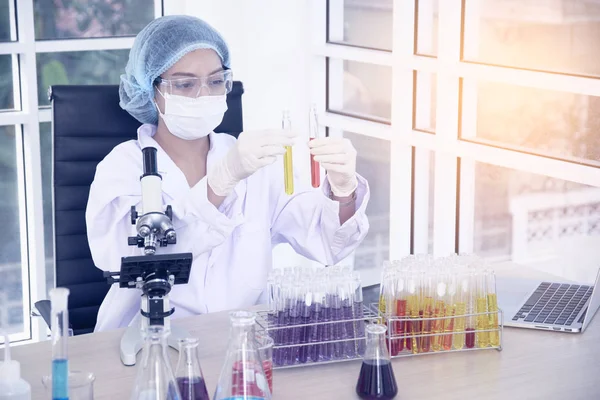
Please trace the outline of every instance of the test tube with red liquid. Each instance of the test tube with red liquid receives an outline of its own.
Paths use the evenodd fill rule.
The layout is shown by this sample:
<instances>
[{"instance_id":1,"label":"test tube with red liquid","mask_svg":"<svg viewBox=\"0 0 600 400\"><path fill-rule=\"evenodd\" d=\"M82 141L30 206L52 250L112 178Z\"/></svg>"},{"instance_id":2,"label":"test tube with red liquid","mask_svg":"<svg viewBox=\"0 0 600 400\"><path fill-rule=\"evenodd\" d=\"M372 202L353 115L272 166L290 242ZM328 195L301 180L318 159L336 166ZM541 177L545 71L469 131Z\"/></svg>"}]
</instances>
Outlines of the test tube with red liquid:
<instances>
[{"instance_id":1,"label":"test tube with red liquid","mask_svg":"<svg viewBox=\"0 0 600 400\"><path fill-rule=\"evenodd\" d=\"M474 348L475 344L475 339L476 317L472 315L476 313L476 276L472 272L469 276L468 301L467 306L467 313L471 315L467 318L466 323L466 330L465 344L466 348Z\"/></svg>"},{"instance_id":2,"label":"test tube with red liquid","mask_svg":"<svg viewBox=\"0 0 600 400\"><path fill-rule=\"evenodd\" d=\"M396 338L393 342L392 347L393 356L394 356L403 351L405 338L404 339L405 325L405 321L402 319L406 318L406 312L407 304L405 283L406 279L406 271L402 270L398 272L396 281L395 300L396 303L395 316L399 319L395 321L395 330L396 336L400 336L400 339Z\"/></svg>"},{"instance_id":3,"label":"test tube with red liquid","mask_svg":"<svg viewBox=\"0 0 600 400\"><path fill-rule=\"evenodd\" d=\"M319 137L319 128L317 119L317 115L315 107L313 106L310 111L309 128L309 140L313 140ZM318 162L314 160L314 157L311 153L310 157L311 175L311 183L312 187L317 188L319 187L321 182L320 175L320 166Z\"/></svg>"}]
</instances>

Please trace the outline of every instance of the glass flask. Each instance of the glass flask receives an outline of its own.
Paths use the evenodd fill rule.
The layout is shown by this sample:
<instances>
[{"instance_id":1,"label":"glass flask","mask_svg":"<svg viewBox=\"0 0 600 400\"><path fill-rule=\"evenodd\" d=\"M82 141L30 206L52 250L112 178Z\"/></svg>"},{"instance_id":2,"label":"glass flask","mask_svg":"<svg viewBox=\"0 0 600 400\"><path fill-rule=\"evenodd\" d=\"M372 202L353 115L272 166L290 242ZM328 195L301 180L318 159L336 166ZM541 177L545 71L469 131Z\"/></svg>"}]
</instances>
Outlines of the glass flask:
<instances>
[{"instance_id":1,"label":"glass flask","mask_svg":"<svg viewBox=\"0 0 600 400\"><path fill-rule=\"evenodd\" d=\"M144 346L142 352L142 360L138 367L138 371L134 388L131 398L133 400L181 400L181 395L175 381L173 373L167 353L167 345L166 341L170 331L162 326L149 326L146 330L142 332L144 339Z\"/></svg>"},{"instance_id":2,"label":"glass flask","mask_svg":"<svg viewBox=\"0 0 600 400\"><path fill-rule=\"evenodd\" d=\"M386 326L379 324L372 324L366 326L367 338L367 345L356 388L356 392L361 399L376 399L385 400L394 398L397 394L397 385L390 358L385 341Z\"/></svg>"},{"instance_id":3,"label":"glass flask","mask_svg":"<svg viewBox=\"0 0 600 400\"><path fill-rule=\"evenodd\" d=\"M182 400L210 400L201 368L197 352L199 340L196 338L179 339L179 358L175 376Z\"/></svg>"},{"instance_id":4,"label":"glass flask","mask_svg":"<svg viewBox=\"0 0 600 400\"><path fill-rule=\"evenodd\" d=\"M230 313L230 333L228 349L225 360L219 379L213 400L271 400L268 383L258 351L255 336L255 326L256 314L248 311L235 311Z\"/></svg>"}]
</instances>

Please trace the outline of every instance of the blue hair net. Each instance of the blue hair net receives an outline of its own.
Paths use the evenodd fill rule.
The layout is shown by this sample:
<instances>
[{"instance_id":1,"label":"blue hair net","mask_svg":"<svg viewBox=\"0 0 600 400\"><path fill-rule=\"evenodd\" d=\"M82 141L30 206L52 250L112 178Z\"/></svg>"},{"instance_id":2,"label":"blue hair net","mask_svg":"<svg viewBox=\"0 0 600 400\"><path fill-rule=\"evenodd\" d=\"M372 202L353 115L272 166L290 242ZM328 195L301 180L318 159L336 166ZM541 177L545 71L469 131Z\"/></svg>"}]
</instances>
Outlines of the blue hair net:
<instances>
[{"instance_id":1,"label":"blue hair net","mask_svg":"<svg viewBox=\"0 0 600 400\"><path fill-rule=\"evenodd\" d=\"M197 49L206 48L214 50L220 57L225 68L230 68L229 50L226 43L220 34L211 26L202 20L191 16L166 16L154 20L150 23L138 34L130 51L129 58L125 71L120 80L119 94L121 107L142 123L157 124L158 118L157 111L153 103L154 93L153 83L158 76L171 67L186 54Z\"/></svg>"}]
</instances>

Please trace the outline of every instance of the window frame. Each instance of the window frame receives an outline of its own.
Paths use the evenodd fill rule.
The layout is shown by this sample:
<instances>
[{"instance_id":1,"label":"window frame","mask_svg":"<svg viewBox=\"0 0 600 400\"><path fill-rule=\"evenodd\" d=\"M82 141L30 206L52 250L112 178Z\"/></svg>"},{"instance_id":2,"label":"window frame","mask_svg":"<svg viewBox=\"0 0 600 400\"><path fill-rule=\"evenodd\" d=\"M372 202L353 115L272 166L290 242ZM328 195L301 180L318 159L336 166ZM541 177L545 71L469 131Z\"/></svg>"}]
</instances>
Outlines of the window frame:
<instances>
[{"instance_id":1,"label":"window frame","mask_svg":"<svg viewBox=\"0 0 600 400\"><path fill-rule=\"evenodd\" d=\"M36 40L34 24L34 0L11 0L8 8L12 10L11 29L14 29L15 41L7 42L0 42L0 55L9 54L14 56L13 67L13 84L15 96L15 110L7 110L0 112L0 126L14 125L16 129L20 215L21 234L23 313L24 330L10 335L11 342L25 343L39 341L47 337L47 328L42 318L32 318L30 313L34 303L47 297L45 242L44 237L40 134L39 123L52 121L52 116L50 106L39 106L36 59L37 53L76 51L131 49L135 36L49 40ZM164 15L179 14L185 12L185 0L177 0L166 2L162 0L153 0L154 19Z\"/></svg>"},{"instance_id":2,"label":"window frame","mask_svg":"<svg viewBox=\"0 0 600 400\"><path fill-rule=\"evenodd\" d=\"M393 36L404 40L394 40L392 52L329 43L327 33L318 29L314 30L312 40L313 53L311 70L312 92L320 114L319 121L326 127L389 140L392 150L390 192L392 206L390 212L390 259L396 259L427 248L426 237L421 230L414 232L414 226L425 226L433 218L433 255L443 256L456 252L472 252L474 239L475 163L480 162L598 187L600 180L600 168L594 166L498 146L493 146L461 136L461 130L473 131L476 118L476 98L471 89L462 87L461 81L467 78L580 94L600 96L600 78L589 77L469 62L462 59L465 0L439 0L438 57L417 54L417 42L418 0L395 2L393 12ZM392 121L389 125L328 112L323 94L328 92L324 60L329 57L392 67ZM435 73L437 86L436 123L435 134L413 129L413 113L415 109L414 80L417 72ZM435 159L435 181L433 193L416 193L411 181L412 169L415 164L412 160L412 147L417 150L428 149ZM313 26L328 29L327 17L333 18L319 0L311 0L311 12ZM423 211L427 207L413 207L412 198L422 199L434 196L433 216ZM426 185L414 185L421 190L428 190Z\"/></svg>"}]
</instances>

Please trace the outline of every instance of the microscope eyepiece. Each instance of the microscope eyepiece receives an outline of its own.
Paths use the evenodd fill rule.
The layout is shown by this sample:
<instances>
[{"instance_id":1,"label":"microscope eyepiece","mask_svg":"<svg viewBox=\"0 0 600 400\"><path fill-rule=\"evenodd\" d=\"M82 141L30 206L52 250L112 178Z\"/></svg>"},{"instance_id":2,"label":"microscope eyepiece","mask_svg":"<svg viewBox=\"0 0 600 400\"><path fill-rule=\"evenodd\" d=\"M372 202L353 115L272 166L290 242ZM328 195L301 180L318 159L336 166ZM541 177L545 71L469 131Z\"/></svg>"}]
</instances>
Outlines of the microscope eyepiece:
<instances>
[{"instance_id":1,"label":"microscope eyepiece","mask_svg":"<svg viewBox=\"0 0 600 400\"><path fill-rule=\"evenodd\" d=\"M146 147L142 149L143 157L143 173L142 178L149 175L160 176L158 172L157 165L157 149L153 147Z\"/></svg>"}]
</instances>

